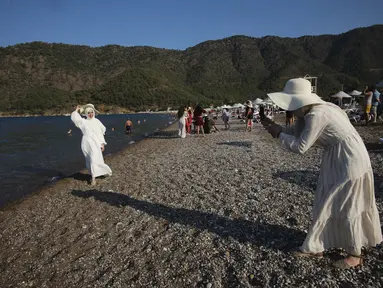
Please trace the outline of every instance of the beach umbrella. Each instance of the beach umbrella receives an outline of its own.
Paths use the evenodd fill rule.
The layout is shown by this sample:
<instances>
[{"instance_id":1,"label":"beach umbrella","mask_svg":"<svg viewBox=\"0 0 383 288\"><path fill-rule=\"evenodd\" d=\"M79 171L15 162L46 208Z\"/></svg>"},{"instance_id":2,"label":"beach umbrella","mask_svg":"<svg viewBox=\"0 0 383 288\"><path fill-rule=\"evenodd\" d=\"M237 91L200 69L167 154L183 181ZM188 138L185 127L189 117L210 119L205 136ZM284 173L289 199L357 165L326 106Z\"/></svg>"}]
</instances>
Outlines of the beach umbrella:
<instances>
[{"instance_id":1,"label":"beach umbrella","mask_svg":"<svg viewBox=\"0 0 383 288\"><path fill-rule=\"evenodd\" d=\"M237 104L234 104L232 108L244 108L245 106L244 105L240 103L235 103Z\"/></svg>"},{"instance_id":2,"label":"beach umbrella","mask_svg":"<svg viewBox=\"0 0 383 288\"><path fill-rule=\"evenodd\" d=\"M354 96L358 96L362 94L363 93L357 90L353 90L353 91L349 93L349 95Z\"/></svg>"},{"instance_id":3,"label":"beach umbrella","mask_svg":"<svg viewBox=\"0 0 383 288\"><path fill-rule=\"evenodd\" d=\"M342 91L339 91L339 92L331 96L331 97L336 98L342 99L343 98L351 98L351 96Z\"/></svg>"},{"instance_id":4,"label":"beach umbrella","mask_svg":"<svg viewBox=\"0 0 383 288\"><path fill-rule=\"evenodd\" d=\"M262 99L258 98L257 99L253 101L254 106L255 105L259 105L263 103L264 101Z\"/></svg>"}]
</instances>

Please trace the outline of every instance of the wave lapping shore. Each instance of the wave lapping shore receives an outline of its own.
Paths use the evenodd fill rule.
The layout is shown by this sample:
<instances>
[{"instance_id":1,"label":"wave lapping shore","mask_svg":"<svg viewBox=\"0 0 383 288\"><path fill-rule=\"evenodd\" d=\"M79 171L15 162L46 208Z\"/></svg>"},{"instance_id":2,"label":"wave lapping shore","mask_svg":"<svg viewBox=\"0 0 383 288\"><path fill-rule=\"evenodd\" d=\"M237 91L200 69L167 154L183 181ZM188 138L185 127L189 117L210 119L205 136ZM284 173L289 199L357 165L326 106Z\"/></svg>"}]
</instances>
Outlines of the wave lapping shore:
<instances>
[{"instance_id":1,"label":"wave lapping shore","mask_svg":"<svg viewBox=\"0 0 383 288\"><path fill-rule=\"evenodd\" d=\"M251 133L244 132L245 126L234 120L228 132L220 122L221 132L198 138L194 135L179 139L174 128L159 132L105 161L113 169L113 176L98 180L96 187L89 186L86 174L78 173L14 205L0 211L1 232L0 261L0 287L383 287L383 251L381 246L365 250L365 265L359 268L343 271L333 269L330 265L339 255L331 250L320 260L294 258L289 251L302 243L310 223L312 206L322 153L320 148L311 148L304 157L288 153L257 123ZM383 154L377 145L370 152L374 172L377 203L382 223L383 199ZM357 127L363 138L372 141L383 134L382 126Z\"/></svg>"}]
</instances>

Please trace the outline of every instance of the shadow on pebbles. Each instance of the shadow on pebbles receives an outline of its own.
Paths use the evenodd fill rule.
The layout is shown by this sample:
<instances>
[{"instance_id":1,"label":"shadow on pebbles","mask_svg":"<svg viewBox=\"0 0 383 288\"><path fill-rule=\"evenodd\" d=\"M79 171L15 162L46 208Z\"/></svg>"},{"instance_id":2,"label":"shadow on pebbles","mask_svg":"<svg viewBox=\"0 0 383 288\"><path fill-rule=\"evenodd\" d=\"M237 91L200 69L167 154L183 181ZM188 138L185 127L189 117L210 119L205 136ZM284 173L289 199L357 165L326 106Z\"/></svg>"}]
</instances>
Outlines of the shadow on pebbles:
<instances>
[{"instance_id":1,"label":"shadow on pebbles","mask_svg":"<svg viewBox=\"0 0 383 288\"><path fill-rule=\"evenodd\" d=\"M0 287L383 287L383 252L380 246L365 250L366 263L363 267L342 271L331 268L331 262L341 257L341 251L328 251L323 259L296 259L289 252L304 241L310 221L313 200L321 159L321 150L313 147L304 157L288 153L256 123L252 132L244 132L245 127L233 120L231 130L225 131L221 122L217 123L222 132L198 137L193 134L184 139L177 138L177 134L170 129L135 144L117 155L105 158L113 171L113 176L97 180L96 186L89 186L86 173L81 172L60 181L56 185L48 187L21 202L0 211L1 232L0 261ZM382 192L383 166L381 153L370 151L376 182L378 210L382 211ZM371 131L357 128L362 135L372 141Z\"/></svg>"}]
</instances>

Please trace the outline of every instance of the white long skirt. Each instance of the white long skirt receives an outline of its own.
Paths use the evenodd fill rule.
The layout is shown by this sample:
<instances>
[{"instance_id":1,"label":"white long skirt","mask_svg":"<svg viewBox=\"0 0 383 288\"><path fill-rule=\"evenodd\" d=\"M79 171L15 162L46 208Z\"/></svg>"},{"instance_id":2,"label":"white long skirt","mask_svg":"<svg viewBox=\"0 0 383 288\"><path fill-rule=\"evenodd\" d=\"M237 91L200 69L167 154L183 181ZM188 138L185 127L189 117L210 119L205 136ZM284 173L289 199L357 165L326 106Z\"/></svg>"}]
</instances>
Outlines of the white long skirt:
<instances>
[{"instance_id":1,"label":"white long skirt","mask_svg":"<svg viewBox=\"0 0 383 288\"><path fill-rule=\"evenodd\" d=\"M382 235L379 217L375 201L373 172L370 163L368 153L361 138L356 133L345 140L325 150L323 155L320 174L313 207L313 221L302 248L303 251L317 253L333 248L343 248L347 253L360 256L362 247L374 246L382 242Z\"/></svg>"},{"instance_id":2,"label":"white long skirt","mask_svg":"<svg viewBox=\"0 0 383 288\"><path fill-rule=\"evenodd\" d=\"M180 118L178 125L178 135L182 138L186 138L186 129L185 120L182 121Z\"/></svg>"},{"instance_id":3,"label":"white long skirt","mask_svg":"<svg viewBox=\"0 0 383 288\"><path fill-rule=\"evenodd\" d=\"M89 137L83 136L81 144L81 148L85 158L86 162L86 166L89 172L93 178L104 175L111 175L112 171L109 166L105 164L102 153L101 149L98 144L96 139Z\"/></svg>"}]
</instances>

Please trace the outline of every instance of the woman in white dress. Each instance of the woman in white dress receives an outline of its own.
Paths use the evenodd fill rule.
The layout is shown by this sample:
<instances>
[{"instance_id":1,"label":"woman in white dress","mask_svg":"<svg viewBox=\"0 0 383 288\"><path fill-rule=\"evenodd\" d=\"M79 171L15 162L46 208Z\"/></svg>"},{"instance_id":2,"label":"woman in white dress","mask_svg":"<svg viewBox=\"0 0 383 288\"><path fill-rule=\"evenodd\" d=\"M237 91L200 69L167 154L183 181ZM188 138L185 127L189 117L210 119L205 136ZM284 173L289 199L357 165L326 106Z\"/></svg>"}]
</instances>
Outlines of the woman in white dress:
<instances>
[{"instance_id":1,"label":"woman in white dress","mask_svg":"<svg viewBox=\"0 0 383 288\"><path fill-rule=\"evenodd\" d=\"M383 241L379 217L375 201L373 173L368 153L362 139L350 122L347 116L340 108L333 104L325 102L318 96L311 92L311 84L307 79L299 78L288 80L283 92L267 94L277 106L288 111L293 111L298 119L294 127L294 135L282 132L282 127L268 120L262 123L274 137L278 138L285 149L298 154L304 154L312 145L316 144L324 148L319 179L315 195L313 211L313 220L303 245L293 253L297 256L323 257L323 250L334 248L342 248L348 253L347 257L334 263L335 267L344 269L362 265L361 247L375 246Z\"/></svg>"},{"instance_id":2,"label":"woman in white dress","mask_svg":"<svg viewBox=\"0 0 383 288\"><path fill-rule=\"evenodd\" d=\"M81 148L86 160L86 166L88 170L92 177L91 186L96 184L95 178L99 176L106 175L112 176L112 171L109 166L104 163L102 152L104 151L106 143L104 136L106 129L104 125L97 119L95 117L95 113L99 111L97 111L92 104L88 104L81 107L77 106L75 111L73 111L71 115L71 119L76 126L82 131L83 135L81 143ZM83 119L80 115L80 110L86 115L87 119Z\"/></svg>"},{"instance_id":3,"label":"woman in white dress","mask_svg":"<svg viewBox=\"0 0 383 288\"><path fill-rule=\"evenodd\" d=\"M178 135L182 138L186 138L186 121L188 116L186 107L185 106L181 106L178 111L177 116L179 120L178 127Z\"/></svg>"}]
</instances>

